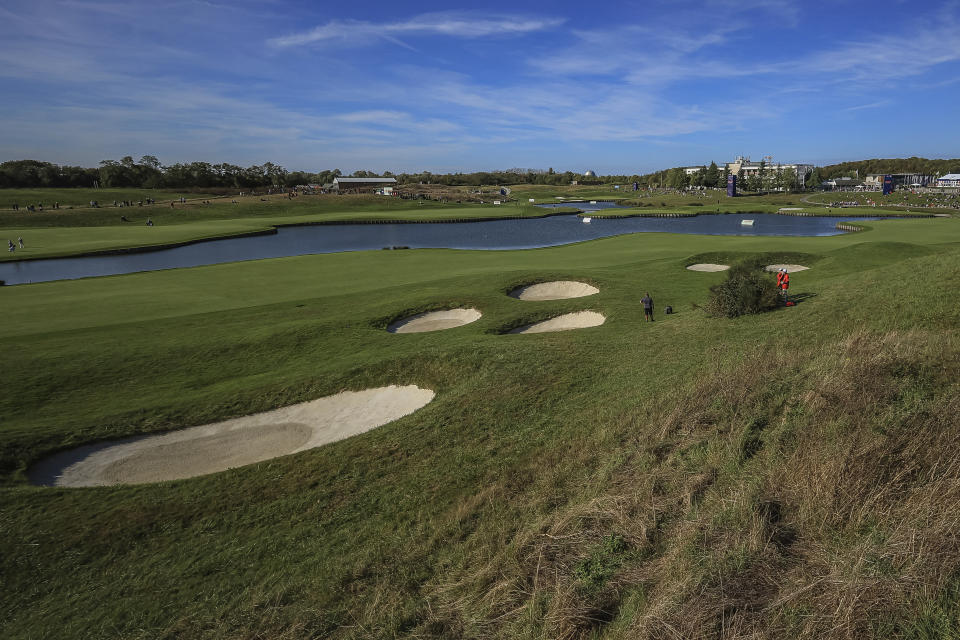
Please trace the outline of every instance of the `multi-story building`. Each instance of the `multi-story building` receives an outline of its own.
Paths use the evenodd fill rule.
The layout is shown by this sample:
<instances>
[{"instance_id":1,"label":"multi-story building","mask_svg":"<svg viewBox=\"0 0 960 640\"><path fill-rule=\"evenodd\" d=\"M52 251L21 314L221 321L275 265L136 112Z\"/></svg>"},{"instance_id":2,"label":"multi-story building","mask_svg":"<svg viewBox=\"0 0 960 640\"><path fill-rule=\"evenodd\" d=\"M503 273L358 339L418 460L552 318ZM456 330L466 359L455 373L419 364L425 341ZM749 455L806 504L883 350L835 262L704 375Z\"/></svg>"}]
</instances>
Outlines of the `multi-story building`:
<instances>
[{"instance_id":1,"label":"multi-story building","mask_svg":"<svg viewBox=\"0 0 960 640\"><path fill-rule=\"evenodd\" d=\"M726 163L726 168L729 173L733 175L738 175L742 170L745 177L759 175L762 169L764 174L768 176L772 175L779 171L791 169L794 171L797 177L797 184L802 188L808 175L814 168L812 164L796 163L786 163L774 162L769 158L763 162L753 162L749 157L737 156L735 161Z\"/></svg>"}]
</instances>

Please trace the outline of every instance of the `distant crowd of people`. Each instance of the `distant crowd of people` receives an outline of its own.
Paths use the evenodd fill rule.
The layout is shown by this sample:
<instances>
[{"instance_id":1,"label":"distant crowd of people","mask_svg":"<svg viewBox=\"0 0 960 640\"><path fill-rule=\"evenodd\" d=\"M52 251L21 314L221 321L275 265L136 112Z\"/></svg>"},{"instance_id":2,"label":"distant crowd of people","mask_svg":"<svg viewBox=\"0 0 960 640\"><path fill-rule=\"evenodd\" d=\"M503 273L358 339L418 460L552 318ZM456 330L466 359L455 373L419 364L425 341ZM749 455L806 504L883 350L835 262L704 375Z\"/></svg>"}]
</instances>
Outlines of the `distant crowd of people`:
<instances>
[{"instance_id":1,"label":"distant crowd of people","mask_svg":"<svg viewBox=\"0 0 960 640\"><path fill-rule=\"evenodd\" d=\"M42 202L35 205L26 205L23 209L29 212L44 211L44 206ZM12 211L19 211L20 207L18 203L14 203L12 206ZM54 202L52 209L60 209L60 202Z\"/></svg>"}]
</instances>

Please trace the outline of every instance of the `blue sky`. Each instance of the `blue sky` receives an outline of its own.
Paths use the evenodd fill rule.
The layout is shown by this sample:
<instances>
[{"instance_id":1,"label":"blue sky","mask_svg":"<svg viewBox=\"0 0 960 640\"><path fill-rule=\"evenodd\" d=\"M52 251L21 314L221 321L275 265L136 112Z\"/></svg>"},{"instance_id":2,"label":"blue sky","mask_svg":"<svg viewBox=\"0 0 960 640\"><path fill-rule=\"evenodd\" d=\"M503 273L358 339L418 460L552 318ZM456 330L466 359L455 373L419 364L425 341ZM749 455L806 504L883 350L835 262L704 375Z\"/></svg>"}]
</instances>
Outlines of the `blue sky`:
<instances>
[{"instance_id":1,"label":"blue sky","mask_svg":"<svg viewBox=\"0 0 960 640\"><path fill-rule=\"evenodd\" d=\"M874 157L960 157L960 2L799 2L775 0L709 0L702 2L491 2L480 10L443 3L154 0L150 2L99 0L4 0L0 7L0 160L28 158L94 167L100 160L154 154L164 163L199 160L247 165L272 161L292 170L465 171L527 167L626 174L732 158L738 154L820 164Z\"/></svg>"}]
</instances>

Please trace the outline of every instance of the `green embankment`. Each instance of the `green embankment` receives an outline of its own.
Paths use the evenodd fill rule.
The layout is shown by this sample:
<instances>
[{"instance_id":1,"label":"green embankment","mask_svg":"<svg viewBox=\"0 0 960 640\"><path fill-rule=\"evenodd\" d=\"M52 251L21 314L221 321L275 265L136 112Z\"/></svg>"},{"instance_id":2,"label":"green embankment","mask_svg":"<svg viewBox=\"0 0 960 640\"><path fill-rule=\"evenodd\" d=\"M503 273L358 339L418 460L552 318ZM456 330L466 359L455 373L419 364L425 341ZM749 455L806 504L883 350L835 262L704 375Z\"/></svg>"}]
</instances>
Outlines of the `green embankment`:
<instances>
[{"instance_id":1,"label":"green embankment","mask_svg":"<svg viewBox=\"0 0 960 640\"><path fill-rule=\"evenodd\" d=\"M276 226L344 222L398 221L446 221L514 217L538 217L577 210L577 203L558 209L546 209L516 199L501 205L411 200L374 196L309 195L288 199L284 194L215 199L206 204L201 196L184 204L168 202L150 206L47 211L35 213L0 211L0 243L24 238L25 247L14 252L0 252L0 261L55 257L132 248L162 247L201 240L249 234L270 233ZM783 203L794 204L786 195L760 196L733 200L723 199L719 205L711 204L698 196L674 195L647 196L626 201L632 208L597 212L596 217L687 215L715 213L775 213ZM841 212L850 215L905 215L902 211L873 210L861 211L848 209ZM809 207L811 215L833 215L825 209ZM146 227L148 218L155 224ZM575 196L576 191L564 191Z\"/></svg>"},{"instance_id":2,"label":"green embankment","mask_svg":"<svg viewBox=\"0 0 960 640\"><path fill-rule=\"evenodd\" d=\"M960 219L886 220L861 233L825 238L748 238L639 234L556 248L512 252L418 251L332 254L0 288L0 417L0 633L4 638L469 637L809 637L948 637L959 632L960 552L955 504L960 497L960 346L956 343L960 312L949 294L960 282ZM156 485L72 490L30 487L25 467L48 452L92 441L200 424L352 389L391 384L418 384L438 391L434 402L411 416L340 443L218 474ZM731 260L759 253L771 258L808 256L811 268L792 277L797 307L730 321L709 319L696 307L725 275L684 270L693 257ZM485 314L477 323L434 334L392 335L384 327L401 314L450 305L473 305ZM550 278L593 282L602 293L582 299L529 304L504 295L513 285ZM606 314L602 327L529 337L498 333L515 322L584 309ZM657 303L657 323L644 324L638 298L648 289Z\"/></svg>"},{"instance_id":3,"label":"green embankment","mask_svg":"<svg viewBox=\"0 0 960 640\"><path fill-rule=\"evenodd\" d=\"M47 189L0 189L0 210L10 210L15 203L22 209L29 205L37 206L43 204L45 213L50 213L55 203L59 203L62 211L65 207L78 208L88 208L90 201L96 201L103 207L112 205L113 201L127 201L135 203L151 198L158 202L176 200L182 197L190 199L203 199L215 196L202 193L190 193L174 190L163 190L128 188L112 188L98 189L78 188L74 189L64 188L49 188Z\"/></svg>"}]
</instances>

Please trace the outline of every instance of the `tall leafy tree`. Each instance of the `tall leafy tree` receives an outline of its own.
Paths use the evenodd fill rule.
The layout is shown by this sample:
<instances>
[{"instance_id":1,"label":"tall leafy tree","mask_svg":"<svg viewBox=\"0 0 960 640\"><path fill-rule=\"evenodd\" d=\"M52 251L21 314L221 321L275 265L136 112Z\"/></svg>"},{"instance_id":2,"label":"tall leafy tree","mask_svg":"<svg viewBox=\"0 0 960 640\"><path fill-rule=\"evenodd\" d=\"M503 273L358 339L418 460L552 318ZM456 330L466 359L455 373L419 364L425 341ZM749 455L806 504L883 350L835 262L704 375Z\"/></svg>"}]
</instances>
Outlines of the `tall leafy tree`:
<instances>
[{"instance_id":1,"label":"tall leafy tree","mask_svg":"<svg viewBox=\"0 0 960 640\"><path fill-rule=\"evenodd\" d=\"M819 167L814 167L811 172L806 182L806 187L812 189L817 190L821 188L821 183L823 182L823 178Z\"/></svg>"},{"instance_id":2,"label":"tall leafy tree","mask_svg":"<svg viewBox=\"0 0 960 640\"><path fill-rule=\"evenodd\" d=\"M719 172L717 165L713 160L706 170L704 175L703 184L713 187L717 185Z\"/></svg>"},{"instance_id":3,"label":"tall leafy tree","mask_svg":"<svg viewBox=\"0 0 960 640\"><path fill-rule=\"evenodd\" d=\"M789 167L782 171L782 185L785 190L791 192L795 191L797 189L798 179L796 170L791 167Z\"/></svg>"}]
</instances>

